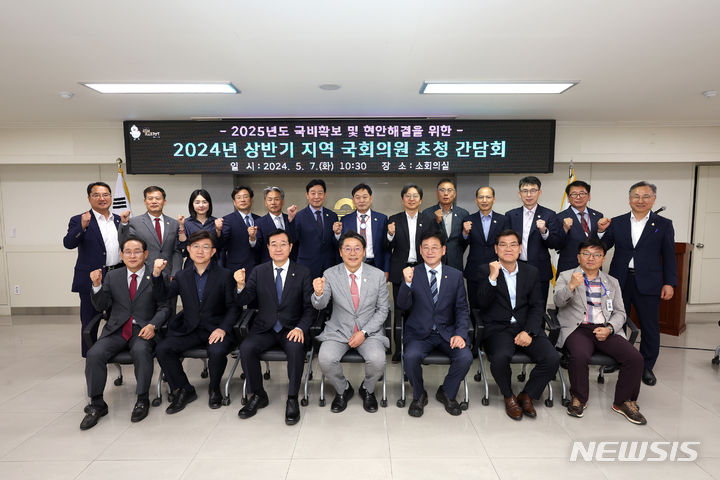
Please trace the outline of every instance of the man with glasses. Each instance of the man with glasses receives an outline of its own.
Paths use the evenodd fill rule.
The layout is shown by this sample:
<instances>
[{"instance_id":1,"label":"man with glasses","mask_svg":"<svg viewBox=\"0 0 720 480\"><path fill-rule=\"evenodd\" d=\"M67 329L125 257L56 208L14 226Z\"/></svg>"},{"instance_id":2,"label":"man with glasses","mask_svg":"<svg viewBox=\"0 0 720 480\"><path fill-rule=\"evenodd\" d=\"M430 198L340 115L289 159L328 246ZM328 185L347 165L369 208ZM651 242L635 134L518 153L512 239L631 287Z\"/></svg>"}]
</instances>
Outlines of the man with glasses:
<instances>
[{"instance_id":1,"label":"man with glasses","mask_svg":"<svg viewBox=\"0 0 720 480\"><path fill-rule=\"evenodd\" d=\"M360 234L366 240L366 263L384 271L387 280L389 275L390 255L385 248L385 239L387 232L387 216L371 209L373 201L372 187L362 182L353 188L351 193L355 210L342 218L342 233L352 230Z\"/></svg>"},{"instance_id":2,"label":"man with glasses","mask_svg":"<svg viewBox=\"0 0 720 480\"><path fill-rule=\"evenodd\" d=\"M269 404L268 396L263 387L260 355L271 347L278 345L286 352L289 383L285 414L285 423L292 426L300 420L298 397L304 365L305 352L304 343L315 314L310 299L312 292L312 279L307 268L290 260L292 242L289 233L281 229L277 229L268 235L267 249L272 260L258 265L252 272L246 282L246 273L243 268L234 273L238 294L237 303L242 306L251 303L258 303L258 312L251 325L249 334L240 345L240 358L252 395L247 404L237 413L244 420L255 415L258 409L263 408Z\"/></svg>"},{"instance_id":3,"label":"man with glasses","mask_svg":"<svg viewBox=\"0 0 720 480\"><path fill-rule=\"evenodd\" d=\"M411 310L404 327L404 353L403 358L404 368L413 390L413 399L408 410L409 416L421 417L428 402L422 375L422 361L433 349L438 349L450 357L450 367L443 383L436 392L436 399L442 403L448 413L454 416L460 415L462 411L456 399L460 383L467 373L474 358L468 346L468 336L469 314L462 272L448 265L442 265L442 259L446 251L444 235L439 232L429 232L422 237L420 250L424 262L417 267L406 267L403 271L404 281L399 289L398 307L404 310Z\"/></svg>"},{"instance_id":4,"label":"man with glasses","mask_svg":"<svg viewBox=\"0 0 720 480\"><path fill-rule=\"evenodd\" d=\"M287 215L282 211L284 204L284 192L280 187L274 186L270 186L263 189L265 207L269 211L265 216L261 217L257 220L257 242L260 242L260 262L264 263L272 259L266 246L270 234L279 229L287 231L292 236L293 234L292 227L294 219L298 209L296 205L291 205L288 209ZM293 249L290 254L290 258L294 260L297 258L297 250Z\"/></svg>"},{"instance_id":5,"label":"man with glasses","mask_svg":"<svg viewBox=\"0 0 720 480\"><path fill-rule=\"evenodd\" d=\"M554 376L559 366L559 355L544 332L544 318L545 308L540 291L539 273L533 265L518 261L523 238L515 231L509 229L498 233L495 249L499 260L479 267L480 282L478 294L478 304L484 315L484 347L490 361L492 374L504 398L507 416L515 420L521 420L524 415L533 418L537 416L533 401L539 399L547 384ZM513 392L511 382L512 375L510 361L516 351L527 353L536 364L530 373L528 380L520 394L516 397Z\"/></svg>"},{"instance_id":6,"label":"man with glasses","mask_svg":"<svg viewBox=\"0 0 720 480\"><path fill-rule=\"evenodd\" d=\"M166 338L157 346L156 355L175 397L166 410L169 415L184 410L187 404L197 399L195 388L190 384L182 366L182 354L187 350L195 348L206 348L208 356L209 381L209 408L216 409L221 407L220 382L227 363L227 356L232 347L231 329L237 320L238 310L235 301L235 284L232 272L221 267L211 260L216 251L211 234L206 230L199 230L188 238L188 249L192 265L185 268L169 281L163 281L162 272L167 266L167 262L161 259L155 261L152 274L153 290L160 299L173 298L180 294L184 310L169 323Z\"/></svg>"},{"instance_id":7,"label":"man with glasses","mask_svg":"<svg viewBox=\"0 0 720 480\"><path fill-rule=\"evenodd\" d=\"M106 271L122 267L118 237L118 230L121 220L120 216L111 213L112 197L110 187L104 182L95 182L88 185L86 190L91 208L86 212L73 216L69 221L67 233L63 240L64 247L68 249L78 249L71 291L79 293L80 303L81 335L81 349L82 357L86 357L87 349L82 333L93 317L99 313L94 307L91 300L91 281L89 277L90 272L100 268ZM97 337L97 325L90 334L94 341Z\"/></svg>"},{"instance_id":8,"label":"man with glasses","mask_svg":"<svg viewBox=\"0 0 720 480\"><path fill-rule=\"evenodd\" d=\"M96 269L89 274L92 284L92 302L98 311L110 310L110 315L99 339L88 351L85 369L85 374L90 404L85 408L86 415L81 422L80 429L86 430L95 426L100 418L109 412L103 397L107 376L107 360L124 350L129 350L133 360L137 399L130 418L133 423L143 420L149 413L149 390L153 373L154 361L153 354L156 332L167 319L169 312L165 299L154 298L149 272L150 268L145 262L148 256L147 245L142 239L130 237L122 244L121 257L126 266L108 272L103 281L102 269Z\"/></svg>"},{"instance_id":9,"label":"man with glasses","mask_svg":"<svg viewBox=\"0 0 720 480\"><path fill-rule=\"evenodd\" d=\"M338 241L340 254L343 262L327 269L321 278L313 279L314 292L311 296L312 305L318 310L323 310L332 302L332 314L318 338L322 343L317 356L321 370L335 389L336 395L331 405L331 412L338 413L344 411L350 399L355 391L344 375L340 360L349 349L356 349L365 361L365 377L359 389L365 411L372 413L378 411L378 404L374 393L376 384L384 371L389 340L384 334L383 327L390 307L389 296L384 271L363 263L365 255L365 239L353 230L342 235Z\"/></svg>"},{"instance_id":10,"label":"man with glasses","mask_svg":"<svg viewBox=\"0 0 720 480\"><path fill-rule=\"evenodd\" d=\"M542 193L540 180L534 176L526 176L519 181L519 197L524 205L505 213L506 219L504 228L511 229L517 232L521 236L522 242L519 260L534 266L538 270L540 285L541 300L544 309L547 302L550 281L553 277L552 265L548 249L560 247L560 234L555 219L555 211L537 204Z\"/></svg>"},{"instance_id":11,"label":"man with glasses","mask_svg":"<svg viewBox=\"0 0 720 480\"><path fill-rule=\"evenodd\" d=\"M556 214L557 230L560 234L560 243L558 247L559 256L557 266L557 277L562 271L574 269L578 265L577 250L579 244L597 235L597 228L598 222L604 215L600 212L586 206L590 199L590 185L584 181L576 180L567 185L565 192L569 200L570 206L565 210Z\"/></svg>"},{"instance_id":12,"label":"man with glasses","mask_svg":"<svg viewBox=\"0 0 720 480\"><path fill-rule=\"evenodd\" d=\"M469 216L469 212L461 207L455 205L457 190L456 184L454 179L444 178L437 183L437 192L438 204L427 208L422 213L430 218L434 217L439 229L445 234L446 240L446 253L443 259L444 263L458 270L463 271L463 259L466 243L462 241L463 220Z\"/></svg>"},{"instance_id":13,"label":"man with glasses","mask_svg":"<svg viewBox=\"0 0 720 480\"><path fill-rule=\"evenodd\" d=\"M629 192L629 201L631 212L610 219L602 218L598 223L598 235L608 248L616 247L610 267L609 274L617 279L622 289L623 301L627 311L634 306L642 330L640 352L644 359L643 383L651 386L657 384L653 369L659 353L660 342L659 311L660 300L670 300L674 293L674 288L677 284L677 267L674 249L674 232L672 221L651 211L656 199L657 187L653 184L642 181L631 186Z\"/></svg>"},{"instance_id":14,"label":"man with glasses","mask_svg":"<svg viewBox=\"0 0 720 480\"><path fill-rule=\"evenodd\" d=\"M578 267L563 272L559 275L554 294L554 301L558 311L558 318L561 328L557 346L566 348L569 354L568 369L572 401L567 410L568 415L581 418L586 407L589 395L589 373L588 364L593 353L599 351L614 358L620 364L619 373L612 409L626 417L632 424L646 424L646 420L639 410L636 403L639 393L643 368L643 356L628 342L623 329L626 319L626 315L619 283L615 278L600 271L606 252L605 246L599 239L590 239L579 243L577 251Z\"/></svg>"}]
</instances>

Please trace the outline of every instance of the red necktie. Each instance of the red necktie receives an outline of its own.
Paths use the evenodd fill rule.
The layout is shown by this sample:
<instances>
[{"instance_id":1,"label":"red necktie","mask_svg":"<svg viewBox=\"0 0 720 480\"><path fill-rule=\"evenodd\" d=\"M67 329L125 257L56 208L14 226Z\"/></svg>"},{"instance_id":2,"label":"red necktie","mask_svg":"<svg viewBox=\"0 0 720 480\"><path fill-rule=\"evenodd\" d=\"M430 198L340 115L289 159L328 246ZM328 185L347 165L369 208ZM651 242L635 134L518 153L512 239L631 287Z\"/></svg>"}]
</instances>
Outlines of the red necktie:
<instances>
[{"instance_id":1,"label":"red necktie","mask_svg":"<svg viewBox=\"0 0 720 480\"><path fill-rule=\"evenodd\" d=\"M129 340L132 335L132 322L133 318L132 316L124 323L122 330L122 335L125 340ZM129 293L131 301L133 301L137 290L137 274L133 273L131 276L131 279L129 287Z\"/></svg>"},{"instance_id":2,"label":"red necktie","mask_svg":"<svg viewBox=\"0 0 720 480\"><path fill-rule=\"evenodd\" d=\"M353 304L355 311L357 311L359 304L359 290L357 285L355 279L356 278L354 274L350 274L351 282L350 290ZM354 327L354 332L359 331L356 323Z\"/></svg>"},{"instance_id":3,"label":"red necktie","mask_svg":"<svg viewBox=\"0 0 720 480\"><path fill-rule=\"evenodd\" d=\"M581 213L581 221L582 227L586 235L589 233L589 229L587 221L586 221L584 213Z\"/></svg>"},{"instance_id":4,"label":"red necktie","mask_svg":"<svg viewBox=\"0 0 720 480\"><path fill-rule=\"evenodd\" d=\"M361 214L360 217L360 232L362 236L366 241L367 243L367 235L366 231L367 227L367 215L365 214Z\"/></svg>"},{"instance_id":5,"label":"red necktie","mask_svg":"<svg viewBox=\"0 0 720 480\"><path fill-rule=\"evenodd\" d=\"M155 223L155 228L159 243L162 245L162 233L160 225L160 221L159 217L154 219Z\"/></svg>"}]
</instances>

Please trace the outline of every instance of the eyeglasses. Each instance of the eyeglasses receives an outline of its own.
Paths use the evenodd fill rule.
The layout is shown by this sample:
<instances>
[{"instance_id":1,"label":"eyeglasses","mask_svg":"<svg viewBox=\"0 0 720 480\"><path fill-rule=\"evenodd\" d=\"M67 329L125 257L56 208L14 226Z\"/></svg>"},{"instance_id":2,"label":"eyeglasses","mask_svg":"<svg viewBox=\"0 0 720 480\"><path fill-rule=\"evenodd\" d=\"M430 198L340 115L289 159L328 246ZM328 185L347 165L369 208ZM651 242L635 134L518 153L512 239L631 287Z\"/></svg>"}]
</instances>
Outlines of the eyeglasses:
<instances>
[{"instance_id":1,"label":"eyeglasses","mask_svg":"<svg viewBox=\"0 0 720 480\"><path fill-rule=\"evenodd\" d=\"M654 196L655 195L641 195L643 196L637 195L631 195L630 198L633 201L638 201L640 200L647 201L651 200Z\"/></svg>"},{"instance_id":2,"label":"eyeglasses","mask_svg":"<svg viewBox=\"0 0 720 480\"><path fill-rule=\"evenodd\" d=\"M342 251L347 254L354 253L358 254L362 252L363 251L363 247L358 246L354 247L349 247L347 246L342 248Z\"/></svg>"},{"instance_id":3,"label":"eyeglasses","mask_svg":"<svg viewBox=\"0 0 720 480\"><path fill-rule=\"evenodd\" d=\"M441 251L442 247L434 246L421 246L421 250L424 252L437 253L437 252Z\"/></svg>"},{"instance_id":4,"label":"eyeglasses","mask_svg":"<svg viewBox=\"0 0 720 480\"><path fill-rule=\"evenodd\" d=\"M440 188L439 187L438 192L443 193L454 193L455 191L455 189L453 188Z\"/></svg>"},{"instance_id":5,"label":"eyeglasses","mask_svg":"<svg viewBox=\"0 0 720 480\"><path fill-rule=\"evenodd\" d=\"M271 242L269 245L270 248L285 248L289 246L289 243L285 242L278 243L276 242Z\"/></svg>"},{"instance_id":6,"label":"eyeglasses","mask_svg":"<svg viewBox=\"0 0 720 480\"><path fill-rule=\"evenodd\" d=\"M521 194L526 195L533 195L539 192L539 189L535 188L531 188L533 189L522 189L520 190Z\"/></svg>"},{"instance_id":7,"label":"eyeglasses","mask_svg":"<svg viewBox=\"0 0 720 480\"><path fill-rule=\"evenodd\" d=\"M498 247L501 248L514 248L512 249L519 247L519 243L515 242L509 243L500 242L502 243L498 243Z\"/></svg>"},{"instance_id":8,"label":"eyeglasses","mask_svg":"<svg viewBox=\"0 0 720 480\"><path fill-rule=\"evenodd\" d=\"M587 259L591 257L594 259L599 259L603 257L605 255L602 253L593 253L586 251L582 251L580 254Z\"/></svg>"},{"instance_id":9,"label":"eyeglasses","mask_svg":"<svg viewBox=\"0 0 720 480\"><path fill-rule=\"evenodd\" d=\"M189 248L194 251L203 251L208 252L213 248L211 245L197 244L191 244Z\"/></svg>"},{"instance_id":10,"label":"eyeglasses","mask_svg":"<svg viewBox=\"0 0 720 480\"><path fill-rule=\"evenodd\" d=\"M125 256L139 256L143 254L144 252L141 250L131 250L133 251L127 250L123 250L122 253Z\"/></svg>"},{"instance_id":11,"label":"eyeglasses","mask_svg":"<svg viewBox=\"0 0 720 480\"><path fill-rule=\"evenodd\" d=\"M583 198L589 195L588 194L587 192L575 192L570 194L569 193L569 197L576 199L579 198Z\"/></svg>"},{"instance_id":12,"label":"eyeglasses","mask_svg":"<svg viewBox=\"0 0 720 480\"><path fill-rule=\"evenodd\" d=\"M90 195L90 197L94 199L105 198L110 198L112 194L108 193L104 193L100 194L98 193L95 193Z\"/></svg>"},{"instance_id":13,"label":"eyeglasses","mask_svg":"<svg viewBox=\"0 0 720 480\"><path fill-rule=\"evenodd\" d=\"M420 197L420 195L418 194L409 194L409 193L404 195L404 198L409 199L419 199Z\"/></svg>"}]
</instances>

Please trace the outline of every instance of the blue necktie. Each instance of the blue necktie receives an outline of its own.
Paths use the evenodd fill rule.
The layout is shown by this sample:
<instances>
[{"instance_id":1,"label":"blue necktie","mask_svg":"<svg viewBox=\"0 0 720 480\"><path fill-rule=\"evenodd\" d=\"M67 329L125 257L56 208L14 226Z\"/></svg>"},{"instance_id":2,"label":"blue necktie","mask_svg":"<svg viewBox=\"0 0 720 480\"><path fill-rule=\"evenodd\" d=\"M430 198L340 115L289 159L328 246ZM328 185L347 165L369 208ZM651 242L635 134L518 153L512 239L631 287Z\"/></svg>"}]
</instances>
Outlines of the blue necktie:
<instances>
[{"instance_id":1,"label":"blue necktie","mask_svg":"<svg viewBox=\"0 0 720 480\"><path fill-rule=\"evenodd\" d=\"M431 279L430 284L431 294L433 299L433 303L436 304L437 303L439 294L436 277L437 271L433 269L432 268L429 272L431 273Z\"/></svg>"},{"instance_id":2,"label":"blue necktie","mask_svg":"<svg viewBox=\"0 0 720 480\"><path fill-rule=\"evenodd\" d=\"M253 226L252 224L252 220L250 215L246 215L245 217L245 221L246 225L248 228Z\"/></svg>"},{"instance_id":3,"label":"blue necktie","mask_svg":"<svg viewBox=\"0 0 720 480\"><path fill-rule=\"evenodd\" d=\"M282 298L282 289L283 289L281 273L283 269L281 268L276 268L277 273L275 282L278 302L278 305L280 305ZM280 332L283 327L278 319L272 329L276 332Z\"/></svg>"},{"instance_id":4,"label":"blue necktie","mask_svg":"<svg viewBox=\"0 0 720 480\"><path fill-rule=\"evenodd\" d=\"M316 217L316 221L322 231L323 228L323 223L321 213L321 211L319 210L315 212Z\"/></svg>"}]
</instances>

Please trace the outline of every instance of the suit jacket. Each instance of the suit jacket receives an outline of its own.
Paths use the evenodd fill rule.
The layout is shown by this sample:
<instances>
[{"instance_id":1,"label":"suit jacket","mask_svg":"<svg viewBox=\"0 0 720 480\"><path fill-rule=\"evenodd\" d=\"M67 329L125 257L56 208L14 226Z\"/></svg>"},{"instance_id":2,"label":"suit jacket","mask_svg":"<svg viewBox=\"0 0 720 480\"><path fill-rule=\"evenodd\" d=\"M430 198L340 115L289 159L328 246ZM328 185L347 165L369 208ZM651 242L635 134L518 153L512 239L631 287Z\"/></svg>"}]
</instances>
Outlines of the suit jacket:
<instances>
[{"instance_id":1,"label":"suit jacket","mask_svg":"<svg viewBox=\"0 0 720 480\"><path fill-rule=\"evenodd\" d=\"M326 270L323 275L326 279L325 289L320 297L316 297L313 291L311 297L312 305L318 310L323 310L332 299L332 316L326 323L323 332L317 337L320 341L331 340L342 342L347 342L353 334L354 326L357 325L359 330L365 330L368 335L381 340L386 349L389 348L389 340L384 334L384 325L390 306L389 294L384 274L381 270L366 264L362 266L362 273L359 308L355 312L350 291L350 285L345 264L338 264Z\"/></svg>"},{"instance_id":2,"label":"suit jacket","mask_svg":"<svg viewBox=\"0 0 720 480\"><path fill-rule=\"evenodd\" d=\"M259 261L261 248L266 248L262 246L262 241L256 234L256 243L254 247L251 247L247 230L248 228L240 212L236 210L234 212L223 217L223 226L220 239L220 245L224 250L226 254L225 264L228 269L233 272L242 268L246 268L246 275L250 274L252 270ZM258 215L251 213L253 220L255 226L260 218Z\"/></svg>"},{"instance_id":3,"label":"suit jacket","mask_svg":"<svg viewBox=\"0 0 720 480\"><path fill-rule=\"evenodd\" d=\"M393 283L399 283L403 281L402 270L406 267L408 257L410 252L410 248L414 248L418 262L422 262L419 248L422 236L427 232L432 231L440 231L439 226L433 217L429 217L420 212L417 215L417 228L415 238L415 245L411 246L406 212L404 211L391 216L388 220L388 224L395 223L395 235L390 242L385 236L386 247L391 256L390 261L390 269L389 280Z\"/></svg>"},{"instance_id":4,"label":"suit jacket","mask_svg":"<svg viewBox=\"0 0 720 480\"><path fill-rule=\"evenodd\" d=\"M183 315L176 317L170 323L168 327L168 335L184 335L192 332L199 328L209 333L215 329L220 328L229 334L237 320L239 311L235 301L236 282L231 271L220 267L215 262L210 262L204 274L208 275L207 282L204 290L202 302L198 300L198 292L195 280L195 269L193 264L179 272L171 281L163 276L155 277L151 275L154 294L161 300L173 298L180 294L183 306Z\"/></svg>"},{"instance_id":5,"label":"suit jacket","mask_svg":"<svg viewBox=\"0 0 720 480\"><path fill-rule=\"evenodd\" d=\"M371 218L367 220L370 222L373 245L373 257L376 266L389 273L390 265L390 254L385 247L387 231L387 217L383 214L371 209ZM342 233L352 230L359 233L357 226L357 210L353 210L352 212L342 217L341 221L343 225Z\"/></svg>"},{"instance_id":6,"label":"suit jacket","mask_svg":"<svg viewBox=\"0 0 720 480\"><path fill-rule=\"evenodd\" d=\"M558 320L561 327L556 347L562 347L568 337L584 320L587 315L587 306L586 289L584 285L576 287L572 292L568 285L573 273L583 271L579 266L572 270L566 270L559 275L554 293L554 302L558 310ZM623 329L626 319L626 313L623 302L621 289L616 279L600 271L599 276L604 287L601 302L601 308L606 324L612 324L615 334L627 339ZM608 298L612 303L612 312L608 308Z\"/></svg>"},{"instance_id":7,"label":"suit jacket","mask_svg":"<svg viewBox=\"0 0 720 480\"><path fill-rule=\"evenodd\" d=\"M447 232L444 221L438 224L436 223L439 230L445 234L446 238L446 254L443 258L443 263L461 271L463 270L463 260L466 244L463 240L462 233L462 225L465 218L469 216L469 212L461 207L454 205L452 211L451 231ZM442 207L439 203L424 210L423 214L435 220L434 212Z\"/></svg>"},{"instance_id":8,"label":"suit jacket","mask_svg":"<svg viewBox=\"0 0 720 480\"><path fill-rule=\"evenodd\" d=\"M651 212L637 245L633 248L631 233L630 218L631 212L613 218L608 228L602 238L608 249L615 247L614 253L610 268L609 274L618 280L622 289L626 285L629 259L634 258L634 268L637 273L635 277L638 290L643 295L659 295L663 285L677 286L677 267L674 249L674 230L671 220Z\"/></svg>"},{"instance_id":9,"label":"suit jacket","mask_svg":"<svg viewBox=\"0 0 720 480\"><path fill-rule=\"evenodd\" d=\"M497 260L497 256L495 252L495 241L498 233L503 230L505 222L505 216L492 211L490 227L487 240L485 238L481 218L481 214L479 211L469 216L463 221L468 221L472 222L472 227L467 239L463 239L463 242L470 247L466 265L464 271L464 275L468 280L478 282L478 270L481 265Z\"/></svg>"},{"instance_id":10,"label":"suit jacket","mask_svg":"<svg viewBox=\"0 0 720 480\"><path fill-rule=\"evenodd\" d=\"M271 260L267 246L268 238L271 233L277 229L277 227L269 212L267 214L257 219L256 224L258 229L256 237L257 239L256 247L259 251L259 263L264 263ZM285 229L290 235L294 242L294 231L293 224L289 222L287 214L282 213L282 216ZM294 261L297 259L297 245L294 243L293 248L290 255L290 259Z\"/></svg>"},{"instance_id":11,"label":"suit jacket","mask_svg":"<svg viewBox=\"0 0 720 480\"><path fill-rule=\"evenodd\" d=\"M536 267L539 272L539 281L545 281L550 280L553 276L551 261L548 249L560 248L560 232L557 231L557 224L555 221L555 212L538 204L532 224L527 243L527 255L528 263ZM505 228L514 229L522 238L523 228L523 223L524 207L519 207L505 213L506 219ZM536 225L536 221L540 219L545 220L549 235L544 241Z\"/></svg>"},{"instance_id":12,"label":"suit jacket","mask_svg":"<svg viewBox=\"0 0 720 480\"><path fill-rule=\"evenodd\" d=\"M524 330L532 336L544 335L544 324L543 319L545 311L540 290L538 270L533 266L518 261L517 266L516 305L513 309L503 272L501 271L496 281L497 285L493 287L489 280L489 264L482 265L479 270L480 281L478 292L478 304L485 316L485 337L489 336L498 331L509 329L515 334ZM510 324L511 316L518 321L514 324Z\"/></svg>"},{"instance_id":13,"label":"suit jacket","mask_svg":"<svg viewBox=\"0 0 720 480\"><path fill-rule=\"evenodd\" d=\"M71 217L66 235L63 239L63 246L68 249L78 248L78 254L75 266L71 291L75 292L90 293L92 283L89 277L90 272L106 266L106 248L94 212L91 212L91 220L86 230L82 229L81 214ZM118 215L112 214L116 228L119 229L120 219Z\"/></svg>"},{"instance_id":14,"label":"suit jacket","mask_svg":"<svg viewBox=\"0 0 720 480\"><path fill-rule=\"evenodd\" d=\"M163 213L164 228L162 245L158 240L154 224L146 212L141 215L130 218L128 224L121 225L118 231L119 242L122 246L123 241L130 236L135 236L142 239L146 242L149 254L146 263L152 265L156 259L166 259L168 263L164 271L169 275L174 276L182 269L182 255L177 241L178 229L178 224L176 220Z\"/></svg>"},{"instance_id":15,"label":"suit jacket","mask_svg":"<svg viewBox=\"0 0 720 480\"><path fill-rule=\"evenodd\" d=\"M577 255L577 251L578 245L588 239L597 235L597 221L604 216L601 212L585 207L589 215L589 235L585 234L580 221L571 206L568 208L558 213L555 218L557 224L556 229L559 235L557 274L559 276L560 272L567 270L573 269L578 266ZM573 223L569 231L565 233L563 223L565 218L569 218L573 219Z\"/></svg>"},{"instance_id":16,"label":"suit jacket","mask_svg":"<svg viewBox=\"0 0 720 480\"><path fill-rule=\"evenodd\" d=\"M250 333L263 333L271 330L278 319L284 327L292 329L298 327L303 330L303 334L307 337L309 328L316 316L310 300L313 291L311 274L307 268L292 261L290 262L283 287L281 302L278 304L277 294L275 284L275 267L272 261L259 264L251 273L244 288L237 298L237 304L246 305L257 300L258 304L258 313L251 326Z\"/></svg>"},{"instance_id":17,"label":"suit jacket","mask_svg":"<svg viewBox=\"0 0 720 480\"><path fill-rule=\"evenodd\" d=\"M460 336L468 343L469 311L462 272L452 267L443 264L437 304L433 302L425 264L423 263L416 267L410 288L403 280L398 294L397 307L404 310L411 310L404 326L403 340L405 344L412 340L423 340L430 335L433 325L435 325L440 336L449 343L452 336Z\"/></svg>"},{"instance_id":18,"label":"suit jacket","mask_svg":"<svg viewBox=\"0 0 720 480\"><path fill-rule=\"evenodd\" d=\"M297 262L309 268L313 278L320 277L324 270L338 263L339 259L338 244L332 229L333 223L338 221L337 215L327 207L323 207L323 226L321 230L309 205L297 213L292 223L295 234L295 241L298 247Z\"/></svg>"},{"instance_id":19,"label":"suit jacket","mask_svg":"<svg viewBox=\"0 0 720 480\"><path fill-rule=\"evenodd\" d=\"M152 266L146 263L144 276L138 279L139 283L134 298L130 298L126 267L113 270L106 274L101 289L96 293L92 293L91 299L96 311L110 310L110 316L102 331L101 338L120 330L130 317L142 328L149 324L153 324L157 330L166 321L170 311L165 300L154 297L151 278Z\"/></svg>"}]
</instances>

